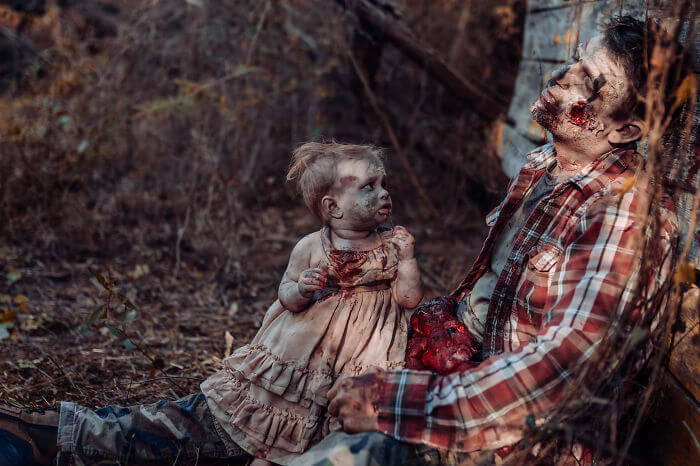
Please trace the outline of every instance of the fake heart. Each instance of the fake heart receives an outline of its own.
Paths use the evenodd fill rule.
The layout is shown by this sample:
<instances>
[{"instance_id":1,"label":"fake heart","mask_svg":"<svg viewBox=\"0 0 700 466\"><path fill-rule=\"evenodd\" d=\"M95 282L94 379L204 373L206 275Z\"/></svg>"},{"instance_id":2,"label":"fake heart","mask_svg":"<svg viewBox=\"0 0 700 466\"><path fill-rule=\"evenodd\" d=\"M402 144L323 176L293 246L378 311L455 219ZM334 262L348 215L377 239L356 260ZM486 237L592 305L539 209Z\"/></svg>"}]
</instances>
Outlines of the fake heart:
<instances>
[{"instance_id":1,"label":"fake heart","mask_svg":"<svg viewBox=\"0 0 700 466\"><path fill-rule=\"evenodd\" d=\"M479 351L473 337L467 330L464 324L457 320L455 310L457 301L451 297L438 297L420 306L411 317L411 323L412 333L409 338L406 353L406 365L407 369L424 370L432 370L443 376L468 369L479 364L471 360Z\"/></svg>"}]
</instances>

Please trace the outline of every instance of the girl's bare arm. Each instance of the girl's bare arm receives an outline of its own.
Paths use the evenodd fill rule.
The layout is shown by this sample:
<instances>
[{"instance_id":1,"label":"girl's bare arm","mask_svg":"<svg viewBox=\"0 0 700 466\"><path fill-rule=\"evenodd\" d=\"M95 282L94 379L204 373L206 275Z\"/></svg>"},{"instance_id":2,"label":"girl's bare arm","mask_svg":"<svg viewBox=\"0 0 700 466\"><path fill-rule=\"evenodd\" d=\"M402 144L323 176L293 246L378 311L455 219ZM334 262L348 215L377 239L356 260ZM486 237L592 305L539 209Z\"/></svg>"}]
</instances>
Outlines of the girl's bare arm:
<instances>
[{"instance_id":1,"label":"girl's bare arm","mask_svg":"<svg viewBox=\"0 0 700 466\"><path fill-rule=\"evenodd\" d=\"M301 239L295 246L291 253L289 262L278 289L278 297L282 305L287 309L294 312L299 312L307 308L315 290L323 289L326 281L326 273L322 268L311 268L311 255L314 243L311 234Z\"/></svg>"},{"instance_id":2,"label":"girl's bare arm","mask_svg":"<svg viewBox=\"0 0 700 466\"><path fill-rule=\"evenodd\" d=\"M423 296L423 291L419 268L416 260L414 256L414 238L405 228L401 226L394 227L394 234L391 241L395 246L399 260L397 274L393 287L394 298L400 306L408 309L416 307L420 302Z\"/></svg>"}]
</instances>

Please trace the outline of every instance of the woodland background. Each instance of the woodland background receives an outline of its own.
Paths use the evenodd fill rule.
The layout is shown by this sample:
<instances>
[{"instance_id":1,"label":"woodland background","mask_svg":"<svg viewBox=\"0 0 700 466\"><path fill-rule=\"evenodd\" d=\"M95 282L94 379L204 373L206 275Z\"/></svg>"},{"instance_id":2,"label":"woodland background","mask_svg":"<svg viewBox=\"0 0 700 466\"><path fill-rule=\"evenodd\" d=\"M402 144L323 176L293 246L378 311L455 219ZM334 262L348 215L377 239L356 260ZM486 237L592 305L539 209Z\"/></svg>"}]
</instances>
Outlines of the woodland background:
<instances>
[{"instance_id":1,"label":"woodland background","mask_svg":"<svg viewBox=\"0 0 700 466\"><path fill-rule=\"evenodd\" d=\"M448 292L462 279L485 235L484 214L497 203L507 183L494 148L494 117L486 119L340 3L331 0L0 1L0 137L0 397L28 406L71 400L90 406L143 403L196 391L200 380L216 369L227 350L248 342L273 299L293 243L320 226L284 179L291 149L304 141L326 139L377 144L388 149L389 184L395 205L393 220L414 232L428 297ZM523 1L474 2L382 1L384 11L401 17L424 47L436 49L450 64L503 103L492 115L505 112L517 73L522 31ZM371 104L351 60L366 77L376 105ZM393 147L385 121L399 142L402 160Z\"/></svg>"}]
</instances>

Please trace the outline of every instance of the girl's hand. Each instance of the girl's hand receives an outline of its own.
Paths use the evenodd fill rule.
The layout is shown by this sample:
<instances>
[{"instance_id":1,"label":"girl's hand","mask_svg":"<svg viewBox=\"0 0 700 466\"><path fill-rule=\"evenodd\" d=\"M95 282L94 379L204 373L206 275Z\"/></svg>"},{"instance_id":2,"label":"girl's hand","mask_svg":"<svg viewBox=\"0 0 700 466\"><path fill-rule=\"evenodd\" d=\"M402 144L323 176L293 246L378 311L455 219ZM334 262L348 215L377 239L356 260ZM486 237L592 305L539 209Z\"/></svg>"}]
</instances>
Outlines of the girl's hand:
<instances>
[{"instance_id":1,"label":"girl's hand","mask_svg":"<svg viewBox=\"0 0 700 466\"><path fill-rule=\"evenodd\" d=\"M399 260L409 260L414 258L414 250L415 240L412 234L403 226L396 226L393 230L393 235L390 241L396 248L397 254Z\"/></svg>"},{"instance_id":2,"label":"girl's hand","mask_svg":"<svg viewBox=\"0 0 700 466\"><path fill-rule=\"evenodd\" d=\"M301 273L298 282L298 290L301 296L305 298L311 298L316 290L320 290L324 288L327 280L327 270L323 268L317 267L305 270Z\"/></svg>"}]
</instances>

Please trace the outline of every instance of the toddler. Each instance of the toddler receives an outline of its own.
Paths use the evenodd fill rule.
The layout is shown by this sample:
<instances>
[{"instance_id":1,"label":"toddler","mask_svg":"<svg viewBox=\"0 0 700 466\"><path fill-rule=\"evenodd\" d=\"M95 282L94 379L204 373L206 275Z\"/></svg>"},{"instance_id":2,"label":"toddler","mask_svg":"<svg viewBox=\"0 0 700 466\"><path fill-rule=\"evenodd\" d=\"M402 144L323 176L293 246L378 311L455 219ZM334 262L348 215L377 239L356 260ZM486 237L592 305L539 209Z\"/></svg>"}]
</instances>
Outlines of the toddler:
<instances>
[{"instance_id":1,"label":"toddler","mask_svg":"<svg viewBox=\"0 0 700 466\"><path fill-rule=\"evenodd\" d=\"M296 182L307 205L324 224L321 229L302 238L293 249L278 291L278 298L267 311L262 326L253 340L225 360L223 370L210 377L201 386L214 417L234 442L257 458L254 464L287 463L339 426L326 413L328 392L342 377L359 375L371 368L393 369L402 367L406 346L407 324L402 308L413 308L421 301L422 293L419 271L414 255L414 239L406 229L400 226L387 230L380 227L391 215L392 203L385 185L385 172L380 152L371 146L330 143L306 143L295 150L287 178Z\"/></svg>"}]
</instances>

